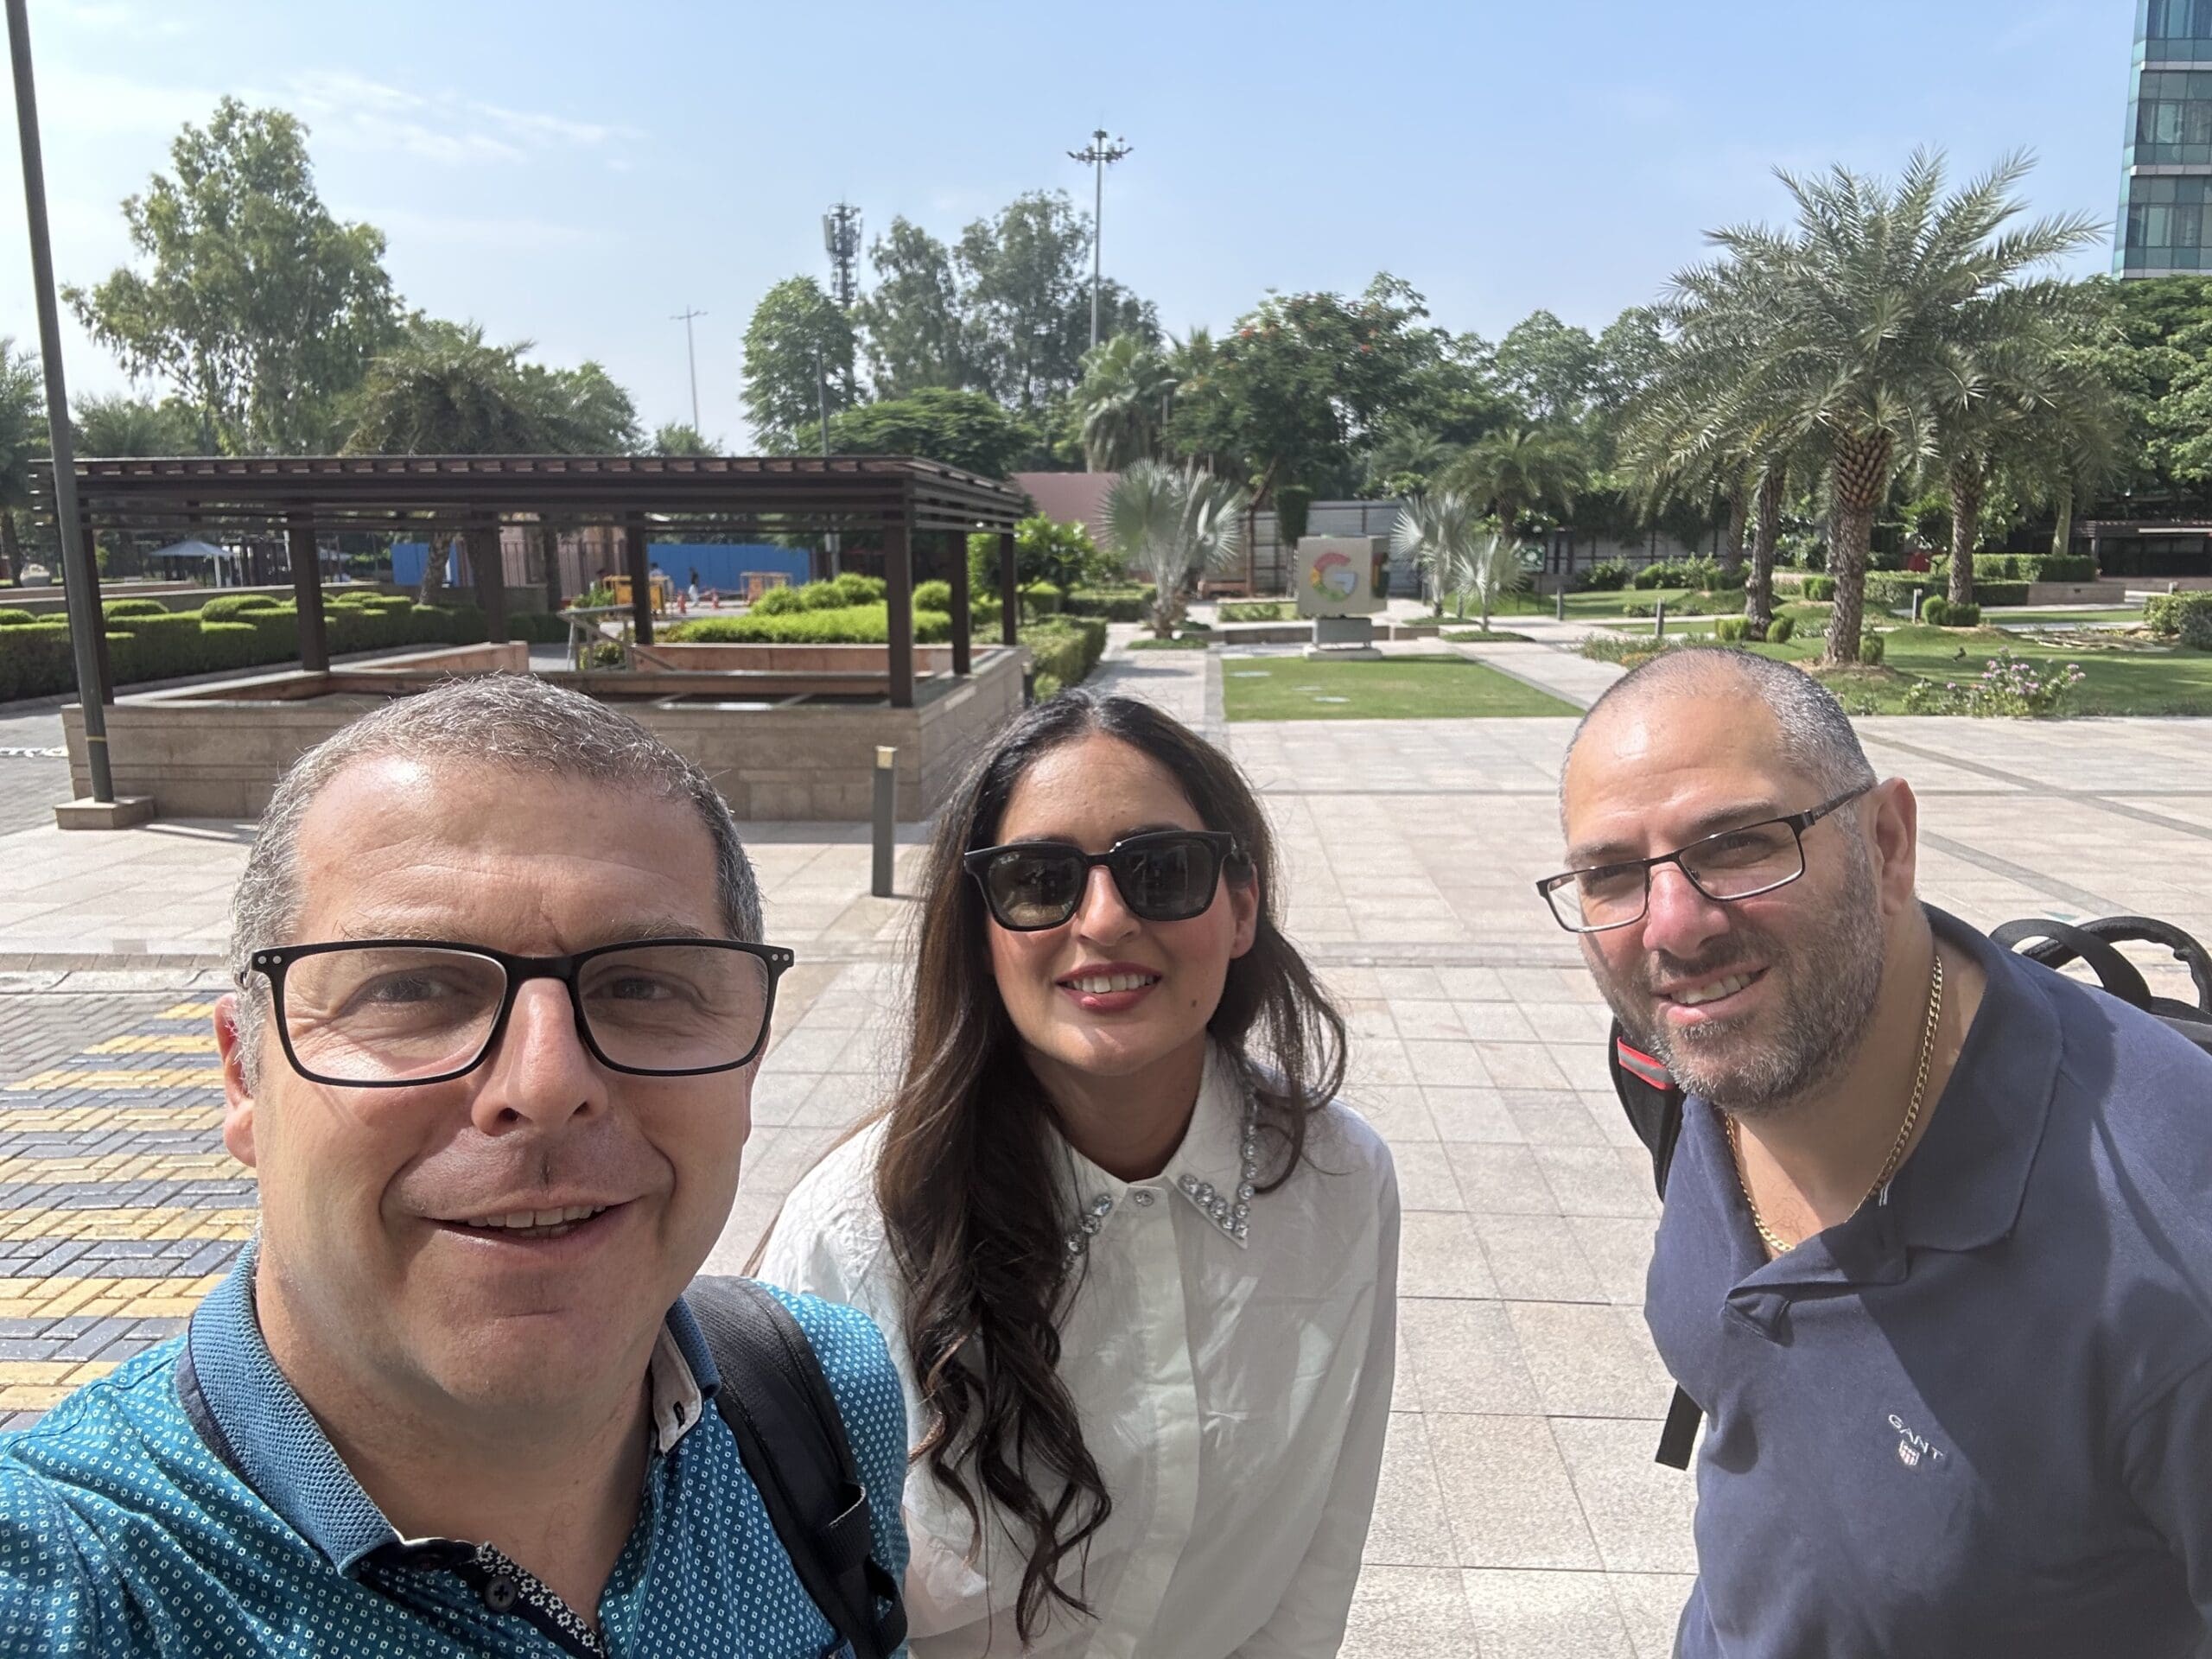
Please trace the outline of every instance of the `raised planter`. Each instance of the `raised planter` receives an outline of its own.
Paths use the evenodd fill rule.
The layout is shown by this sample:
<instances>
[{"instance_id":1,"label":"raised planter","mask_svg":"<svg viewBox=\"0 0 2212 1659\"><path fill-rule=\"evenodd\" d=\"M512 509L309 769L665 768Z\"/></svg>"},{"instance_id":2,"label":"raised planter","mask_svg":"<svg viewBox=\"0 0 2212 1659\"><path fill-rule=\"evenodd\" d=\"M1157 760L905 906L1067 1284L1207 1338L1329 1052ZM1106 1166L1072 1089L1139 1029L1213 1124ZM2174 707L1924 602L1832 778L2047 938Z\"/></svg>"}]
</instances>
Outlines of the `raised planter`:
<instances>
[{"instance_id":1,"label":"raised planter","mask_svg":"<svg viewBox=\"0 0 2212 1659\"><path fill-rule=\"evenodd\" d=\"M918 820L937 810L974 752L1022 706L1025 649L979 647L970 677L918 671L914 709L890 709L883 671L709 671L545 674L623 709L712 776L739 819L863 821L869 816L876 747L895 747L901 817ZM456 673L527 671L527 646L518 644L432 650L319 676L295 671L120 697L107 711L109 751L117 793L152 798L159 817L247 820L259 816L283 772L302 753L389 697L423 690ZM79 707L62 710L75 794L89 793Z\"/></svg>"}]
</instances>

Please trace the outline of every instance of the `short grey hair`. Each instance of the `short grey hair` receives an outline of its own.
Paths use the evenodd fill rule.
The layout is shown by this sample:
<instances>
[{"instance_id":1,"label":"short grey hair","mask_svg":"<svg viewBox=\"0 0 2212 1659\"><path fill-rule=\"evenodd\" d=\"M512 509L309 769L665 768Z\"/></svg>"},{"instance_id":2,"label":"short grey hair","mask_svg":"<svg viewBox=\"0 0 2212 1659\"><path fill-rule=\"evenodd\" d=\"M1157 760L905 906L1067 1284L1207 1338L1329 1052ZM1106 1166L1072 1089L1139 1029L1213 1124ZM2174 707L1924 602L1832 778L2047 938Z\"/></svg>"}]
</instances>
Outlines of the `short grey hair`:
<instances>
[{"instance_id":1,"label":"short grey hair","mask_svg":"<svg viewBox=\"0 0 2212 1659\"><path fill-rule=\"evenodd\" d=\"M1779 734L1782 759L1829 798L1875 784L1877 777L1848 715L1834 696L1815 677L1796 666L1742 650L1701 646L1671 649L1636 667L1606 690L1584 715L1568 746L1568 761L1587 728L1611 704L1673 693L1726 691L1747 695L1771 714ZM1561 766L1562 817L1566 767Z\"/></svg>"},{"instance_id":2,"label":"short grey hair","mask_svg":"<svg viewBox=\"0 0 2212 1659\"><path fill-rule=\"evenodd\" d=\"M261 1022L267 1011L267 982L249 970L253 953L286 943L302 907L298 845L302 824L318 797L341 771L358 762L392 756L453 761L617 785L665 800L689 800L715 846L718 906L730 938L757 944L762 934L759 886L728 804L705 772L634 720L589 697L527 675L499 672L449 680L421 693L392 700L300 755L280 779L264 811L232 901L229 966L240 988L239 1036L250 1067L258 1052Z\"/></svg>"}]
</instances>

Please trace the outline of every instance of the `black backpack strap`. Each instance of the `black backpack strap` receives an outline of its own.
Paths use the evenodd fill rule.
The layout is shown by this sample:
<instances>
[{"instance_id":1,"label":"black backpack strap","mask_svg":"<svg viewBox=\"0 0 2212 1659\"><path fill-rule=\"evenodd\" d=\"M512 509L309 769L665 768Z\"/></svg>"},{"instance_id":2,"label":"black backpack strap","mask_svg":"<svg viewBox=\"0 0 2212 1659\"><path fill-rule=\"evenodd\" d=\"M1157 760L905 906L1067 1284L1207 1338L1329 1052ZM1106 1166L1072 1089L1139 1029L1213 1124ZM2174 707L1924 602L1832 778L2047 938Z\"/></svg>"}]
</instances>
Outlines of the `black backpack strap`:
<instances>
[{"instance_id":1,"label":"black backpack strap","mask_svg":"<svg viewBox=\"0 0 2212 1659\"><path fill-rule=\"evenodd\" d=\"M1991 942L2007 950L2018 950L2024 940L2042 940L2021 953L2054 969L2077 957L2086 962L2096 974L2103 990L2139 1008L2148 1009L2153 999L2142 974L2106 938L2088 928L2046 918L2028 918L2005 924L1990 933Z\"/></svg>"},{"instance_id":2,"label":"black backpack strap","mask_svg":"<svg viewBox=\"0 0 2212 1659\"><path fill-rule=\"evenodd\" d=\"M906 1623L898 1583L874 1555L869 1495L861 1484L836 1401L805 1334L780 1300L750 1279L701 1277L690 1287L684 1300L701 1327L721 1380L715 1401L804 1588L859 1659L887 1659L906 1638Z\"/></svg>"},{"instance_id":3,"label":"black backpack strap","mask_svg":"<svg viewBox=\"0 0 2212 1659\"><path fill-rule=\"evenodd\" d=\"M1669 1170L1682 1125L1684 1095L1662 1062L1630 1042L1617 1020L1612 1026L1607 1050L1609 1071L1625 1114L1652 1158L1656 1189L1663 1200ZM1680 1385L1675 1386L1655 1460L1664 1465L1687 1471L1702 1411Z\"/></svg>"}]
</instances>

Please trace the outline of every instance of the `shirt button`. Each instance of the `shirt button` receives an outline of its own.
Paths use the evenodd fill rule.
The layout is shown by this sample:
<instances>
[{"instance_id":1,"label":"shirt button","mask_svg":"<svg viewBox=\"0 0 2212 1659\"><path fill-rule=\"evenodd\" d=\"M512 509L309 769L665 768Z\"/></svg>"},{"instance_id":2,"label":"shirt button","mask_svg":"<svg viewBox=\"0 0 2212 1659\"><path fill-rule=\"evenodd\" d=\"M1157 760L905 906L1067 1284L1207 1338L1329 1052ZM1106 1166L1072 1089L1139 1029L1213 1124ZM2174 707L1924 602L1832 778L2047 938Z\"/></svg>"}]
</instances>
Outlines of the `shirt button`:
<instances>
[{"instance_id":1,"label":"shirt button","mask_svg":"<svg viewBox=\"0 0 2212 1659\"><path fill-rule=\"evenodd\" d=\"M513 1580L503 1573L490 1579L483 1587L481 1597L486 1605L493 1611L503 1614L512 1611L518 1598L518 1590Z\"/></svg>"},{"instance_id":2,"label":"shirt button","mask_svg":"<svg viewBox=\"0 0 2212 1659\"><path fill-rule=\"evenodd\" d=\"M1131 1197L1133 1203L1141 1207L1148 1207L1154 1202L1156 1195L1154 1190L1147 1188L1138 1188L1132 1191Z\"/></svg>"}]
</instances>

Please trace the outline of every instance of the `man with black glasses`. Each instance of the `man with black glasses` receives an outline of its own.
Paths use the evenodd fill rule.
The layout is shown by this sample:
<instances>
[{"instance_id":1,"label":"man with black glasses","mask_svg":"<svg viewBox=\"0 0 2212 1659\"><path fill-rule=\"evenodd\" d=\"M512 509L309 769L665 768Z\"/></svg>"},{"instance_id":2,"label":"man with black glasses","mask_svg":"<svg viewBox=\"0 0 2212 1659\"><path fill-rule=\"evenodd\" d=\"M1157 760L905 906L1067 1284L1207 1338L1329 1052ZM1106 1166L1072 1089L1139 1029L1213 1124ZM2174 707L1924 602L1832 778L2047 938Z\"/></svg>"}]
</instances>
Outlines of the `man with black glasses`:
<instances>
[{"instance_id":1,"label":"man with black glasses","mask_svg":"<svg viewBox=\"0 0 2212 1659\"><path fill-rule=\"evenodd\" d=\"M792 1492L754 1476L793 1455L758 1391L719 1393L734 1358L726 1286L687 1289L729 1215L785 950L760 943L760 894L727 806L705 776L624 715L524 676L466 679L382 707L301 759L276 791L234 899L236 990L215 1014L228 1103L225 1143L260 1177L261 1230L184 1335L83 1389L0 1449L0 1648L13 1654L805 1655L889 1652L906 1548L897 1503L908 1446L899 1388L880 1333L859 1313L804 1298L738 1295L801 1378L817 1362L831 1400L814 1420L856 1490L832 1525L791 1549ZM822 1560L841 1585L882 1592L858 1637L823 1611Z\"/></svg>"},{"instance_id":2,"label":"man with black glasses","mask_svg":"<svg viewBox=\"0 0 2212 1659\"><path fill-rule=\"evenodd\" d=\"M1706 1656L2194 1655L2212 1612L2212 1058L2147 1015L2007 952L1915 898L1916 804L1903 780L1878 781L1834 698L1799 670L1740 652L1668 653L1616 683L1578 729L1561 779L1567 870L1539 886L1623 1023L1688 1092L1647 1287L1647 1318L1661 1355L1707 1421L1697 1476L1699 1580L1681 1620L1678 1652Z\"/></svg>"}]
</instances>

